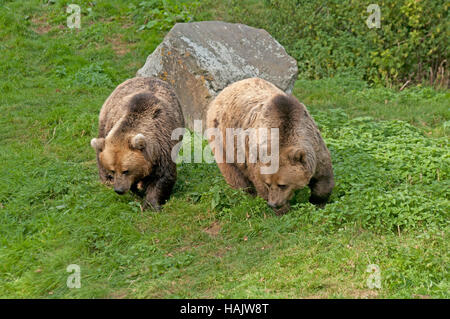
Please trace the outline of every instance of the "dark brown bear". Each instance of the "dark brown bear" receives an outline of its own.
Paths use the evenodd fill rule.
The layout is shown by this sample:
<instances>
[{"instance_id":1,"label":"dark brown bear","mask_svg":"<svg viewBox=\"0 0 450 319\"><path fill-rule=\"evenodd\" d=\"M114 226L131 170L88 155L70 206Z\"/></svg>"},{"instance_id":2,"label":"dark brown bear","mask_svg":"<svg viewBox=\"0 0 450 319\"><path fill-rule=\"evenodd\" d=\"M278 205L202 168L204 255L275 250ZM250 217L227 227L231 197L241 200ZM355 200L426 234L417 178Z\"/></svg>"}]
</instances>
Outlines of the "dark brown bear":
<instances>
[{"instance_id":1,"label":"dark brown bear","mask_svg":"<svg viewBox=\"0 0 450 319\"><path fill-rule=\"evenodd\" d=\"M145 193L144 209L149 208L159 210L170 195L177 176L175 163L170 156L173 148L182 138L172 141L171 136L173 130L184 126L184 119L178 99L170 86L165 82L155 78L146 78L136 77L128 80L118 86L107 99L101 109L99 119L99 133L97 138L92 139L91 146L97 151L97 160L100 178L103 183L113 183L115 192L122 195L129 190L137 192L142 189Z\"/></svg>"},{"instance_id":2,"label":"dark brown bear","mask_svg":"<svg viewBox=\"0 0 450 319\"><path fill-rule=\"evenodd\" d=\"M208 138L220 170L228 184L234 188L243 188L251 192L256 190L257 195L265 199L272 208L280 215L289 209L289 200L293 195L295 190L309 185L311 191L310 202L320 205L326 204L334 186L334 178L330 154L315 123L309 114L305 106L294 97L286 94L271 83L258 78L252 78L233 83L222 91L210 104L207 114L207 127L218 129L223 137L220 144L216 138ZM252 163L249 159L249 145L248 140L242 144L234 143L234 149L230 148L229 152L245 154L243 163L227 161L227 128L240 128L244 130L264 128L278 128L279 132L278 170L271 174L261 174L261 167L268 166L258 161Z\"/></svg>"}]
</instances>

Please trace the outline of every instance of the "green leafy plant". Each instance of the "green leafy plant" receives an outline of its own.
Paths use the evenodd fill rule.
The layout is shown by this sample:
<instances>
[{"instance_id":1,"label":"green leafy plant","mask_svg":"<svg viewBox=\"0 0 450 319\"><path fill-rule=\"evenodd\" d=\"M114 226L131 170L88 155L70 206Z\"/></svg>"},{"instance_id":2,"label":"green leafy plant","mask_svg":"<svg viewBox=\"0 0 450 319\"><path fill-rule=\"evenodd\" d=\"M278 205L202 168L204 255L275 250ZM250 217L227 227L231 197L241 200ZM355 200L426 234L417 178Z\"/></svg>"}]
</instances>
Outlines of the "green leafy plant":
<instances>
[{"instance_id":1,"label":"green leafy plant","mask_svg":"<svg viewBox=\"0 0 450 319\"><path fill-rule=\"evenodd\" d=\"M198 5L198 1L186 1L164 0L153 0L149 1L140 1L137 5L133 4L130 5L133 11L134 20L139 24L138 31L156 29L156 30L165 31L170 29L176 22L190 22L193 18L191 11L194 8Z\"/></svg>"},{"instance_id":2,"label":"green leafy plant","mask_svg":"<svg viewBox=\"0 0 450 319\"><path fill-rule=\"evenodd\" d=\"M287 50L298 62L300 78L316 79L336 76L342 74L354 76L376 84L387 86L403 86L407 81L419 83L426 82L439 87L448 87L449 81L448 61L450 60L448 51L449 25L448 13L450 6L449 2L444 0L400 0L382 0L376 2L381 12L381 28L370 28L365 23L370 14L366 11L371 1L337 0L309 1L305 0L267 0L263 2L250 0L242 1L224 1L217 12L231 22L239 22L265 29L283 44ZM201 11L212 5L212 1L205 1L197 11ZM214 14L210 15L205 18L214 18Z\"/></svg>"},{"instance_id":3,"label":"green leafy plant","mask_svg":"<svg viewBox=\"0 0 450 319\"><path fill-rule=\"evenodd\" d=\"M80 85L98 87L102 86L105 87L112 87L113 84L109 76L104 71L103 67L99 64L94 63L88 66L82 68L74 75L73 80L74 85Z\"/></svg>"}]
</instances>

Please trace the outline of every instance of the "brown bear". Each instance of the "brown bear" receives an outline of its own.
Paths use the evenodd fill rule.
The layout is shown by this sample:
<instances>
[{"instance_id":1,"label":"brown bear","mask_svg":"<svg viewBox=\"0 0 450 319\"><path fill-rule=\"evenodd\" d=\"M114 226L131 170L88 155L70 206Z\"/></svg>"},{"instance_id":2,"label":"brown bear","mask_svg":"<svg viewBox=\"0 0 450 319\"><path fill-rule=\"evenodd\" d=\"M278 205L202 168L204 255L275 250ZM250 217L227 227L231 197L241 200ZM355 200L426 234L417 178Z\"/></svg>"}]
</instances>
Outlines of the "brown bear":
<instances>
[{"instance_id":1,"label":"brown bear","mask_svg":"<svg viewBox=\"0 0 450 319\"><path fill-rule=\"evenodd\" d=\"M138 193L143 190L145 194L144 209L149 208L159 210L170 195L177 176L176 169L176 164L171 157L172 150L177 143L181 141L182 137L177 140L171 140L171 134L174 129L184 127L184 119L178 99L172 88L164 81L154 78L137 77L128 80L118 86L107 99L101 109L99 119L99 130L98 137L91 140L91 146L96 150L98 168L101 181L106 184L113 183L115 192L122 195L129 190Z\"/></svg>"},{"instance_id":2,"label":"brown bear","mask_svg":"<svg viewBox=\"0 0 450 319\"><path fill-rule=\"evenodd\" d=\"M330 154L314 121L303 104L291 95L286 94L274 85L262 79L256 78L251 78L233 83L223 90L211 103L207 112L207 126L208 130L212 128L221 134L220 140L215 136L208 137L210 145L219 168L227 183L234 188L243 188L252 193L256 190L256 194L266 200L276 213L283 214L289 209L289 201L292 197L295 190L309 185L311 191L310 202L322 206L327 202L334 186L334 178ZM253 131L247 136L241 144L233 141L240 136L227 136L227 132L230 128L251 129L277 129L279 139L273 141L269 138L265 140L269 151L277 151L271 142L278 142L277 165L277 170L270 173L264 173L262 167L267 167L267 163L262 163L260 159L250 161L249 141ZM227 147L228 143L233 143L229 149L233 163L227 159ZM244 160L240 162L233 155L240 152ZM252 139L260 143L264 140Z\"/></svg>"}]
</instances>

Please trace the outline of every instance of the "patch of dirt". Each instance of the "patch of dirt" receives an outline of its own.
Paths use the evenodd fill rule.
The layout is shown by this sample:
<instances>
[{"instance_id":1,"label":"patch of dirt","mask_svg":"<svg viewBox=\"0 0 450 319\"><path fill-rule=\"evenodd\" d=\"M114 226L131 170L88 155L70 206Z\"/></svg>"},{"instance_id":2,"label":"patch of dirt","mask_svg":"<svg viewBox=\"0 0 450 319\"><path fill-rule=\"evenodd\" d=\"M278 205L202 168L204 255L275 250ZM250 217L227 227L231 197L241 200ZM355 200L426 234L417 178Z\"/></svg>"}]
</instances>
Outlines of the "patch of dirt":
<instances>
[{"instance_id":1,"label":"patch of dirt","mask_svg":"<svg viewBox=\"0 0 450 319\"><path fill-rule=\"evenodd\" d=\"M217 221L214 221L210 226L203 230L206 233L212 237L216 237L219 234L221 227Z\"/></svg>"},{"instance_id":2,"label":"patch of dirt","mask_svg":"<svg viewBox=\"0 0 450 319\"><path fill-rule=\"evenodd\" d=\"M123 41L122 36L121 34L116 34L115 36L108 39L107 40L108 43L111 43L113 49L117 56L121 57L130 52L129 44L127 42Z\"/></svg>"},{"instance_id":3,"label":"patch of dirt","mask_svg":"<svg viewBox=\"0 0 450 319\"><path fill-rule=\"evenodd\" d=\"M327 297L323 295L309 295L305 297L303 297L301 298L308 299L323 299Z\"/></svg>"},{"instance_id":4,"label":"patch of dirt","mask_svg":"<svg viewBox=\"0 0 450 319\"><path fill-rule=\"evenodd\" d=\"M134 23L133 22L129 22L124 24L120 27L123 29L128 29L134 26Z\"/></svg>"},{"instance_id":5,"label":"patch of dirt","mask_svg":"<svg viewBox=\"0 0 450 319\"><path fill-rule=\"evenodd\" d=\"M107 299L122 299L126 298L128 294L127 290L118 290L118 291L110 293L107 297Z\"/></svg>"},{"instance_id":6,"label":"patch of dirt","mask_svg":"<svg viewBox=\"0 0 450 319\"><path fill-rule=\"evenodd\" d=\"M365 299L376 298L378 297L378 291L375 289L372 289L368 290L357 290L349 292L349 295L353 298Z\"/></svg>"},{"instance_id":7,"label":"patch of dirt","mask_svg":"<svg viewBox=\"0 0 450 319\"><path fill-rule=\"evenodd\" d=\"M49 32L52 28L53 27L49 25L47 21L47 17L45 16L40 16L38 17L33 17L31 20L31 21L34 25L33 30L39 34L45 34Z\"/></svg>"},{"instance_id":8,"label":"patch of dirt","mask_svg":"<svg viewBox=\"0 0 450 319\"><path fill-rule=\"evenodd\" d=\"M374 289L372 290L357 290L345 291L342 293L345 298L362 299L369 299L378 298L378 291ZM330 292L325 292L321 294L306 295L308 296L303 297L301 298L310 299L326 299L330 298Z\"/></svg>"},{"instance_id":9,"label":"patch of dirt","mask_svg":"<svg viewBox=\"0 0 450 319\"><path fill-rule=\"evenodd\" d=\"M233 249L229 246L224 247L226 248L221 248L216 251L215 250L214 256L215 256L221 259L222 258L224 257L226 253L227 253L231 250Z\"/></svg>"},{"instance_id":10,"label":"patch of dirt","mask_svg":"<svg viewBox=\"0 0 450 319\"><path fill-rule=\"evenodd\" d=\"M196 249L202 245L196 244L193 245L185 246L178 248L174 250L175 253L180 252L184 252L189 251L195 249Z\"/></svg>"}]
</instances>

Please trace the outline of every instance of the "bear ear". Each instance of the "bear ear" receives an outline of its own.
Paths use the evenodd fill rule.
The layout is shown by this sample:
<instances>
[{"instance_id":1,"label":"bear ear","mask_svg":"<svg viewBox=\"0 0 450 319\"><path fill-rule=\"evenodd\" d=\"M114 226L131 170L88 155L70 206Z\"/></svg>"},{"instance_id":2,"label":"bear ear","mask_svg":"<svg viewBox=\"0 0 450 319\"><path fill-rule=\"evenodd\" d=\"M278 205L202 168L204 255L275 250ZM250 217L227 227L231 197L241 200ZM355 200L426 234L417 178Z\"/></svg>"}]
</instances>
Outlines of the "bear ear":
<instances>
[{"instance_id":1,"label":"bear ear","mask_svg":"<svg viewBox=\"0 0 450 319\"><path fill-rule=\"evenodd\" d=\"M135 135L131 140L131 146L136 149L143 150L146 146L146 140L144 135L139 133L140 134Z\"/></svg>"},{"instance_id":2,"label":"bear ear","mask_svg":"<svg viewBox=\"0 0 450 319\"><path fill-rule=\"evenodd\" d=\"M312 149L306 148L291 147L287 152L287 156L291 162L295 165L295 164L299 164L303 165L303 167L312 173L315 171L316 165L316 159L315 154Z\"/></svg>"},{"instance_id":3,"label":"bear ear","mask_svg":"<svg viewBox=\"0 0 450 319\"><path fill-rule=\"evenodd\" d=\"M93 138L90 143L93 148L97 151L101 152L103 150L105 142L105 139L103 138Z\"/></svg>"},{"instance_id":4,"label":"bear ear","mask_svg":"<svg viewBox=\"0 0 450 319\"><path fill-rule=\"evenodd\" d=\"M300 148L291 148L288 153L288 158L294 163L300 163L304 164L306 161L306 151Z\"/></svg>"}]
</instances>

